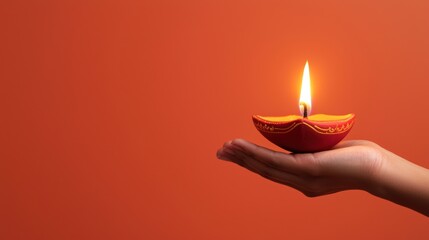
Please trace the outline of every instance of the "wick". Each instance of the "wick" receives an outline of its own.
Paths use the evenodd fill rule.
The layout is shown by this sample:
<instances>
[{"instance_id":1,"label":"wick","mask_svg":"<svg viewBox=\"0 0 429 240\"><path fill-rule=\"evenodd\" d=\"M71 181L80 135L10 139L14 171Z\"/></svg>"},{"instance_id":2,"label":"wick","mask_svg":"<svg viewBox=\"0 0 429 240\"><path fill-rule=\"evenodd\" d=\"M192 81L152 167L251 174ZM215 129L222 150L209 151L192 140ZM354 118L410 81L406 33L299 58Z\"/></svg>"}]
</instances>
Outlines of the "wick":
<instances>
[{"instance_id":1,"label":"wick","mask_svg":"<svg viewBox=\"0 0 429 240\"><path fill-rule=\"evenodd\" d=\"M303 107L303 118L307 118L307 105L304 103L302 103Z\"/></svg>"}]
</instances>

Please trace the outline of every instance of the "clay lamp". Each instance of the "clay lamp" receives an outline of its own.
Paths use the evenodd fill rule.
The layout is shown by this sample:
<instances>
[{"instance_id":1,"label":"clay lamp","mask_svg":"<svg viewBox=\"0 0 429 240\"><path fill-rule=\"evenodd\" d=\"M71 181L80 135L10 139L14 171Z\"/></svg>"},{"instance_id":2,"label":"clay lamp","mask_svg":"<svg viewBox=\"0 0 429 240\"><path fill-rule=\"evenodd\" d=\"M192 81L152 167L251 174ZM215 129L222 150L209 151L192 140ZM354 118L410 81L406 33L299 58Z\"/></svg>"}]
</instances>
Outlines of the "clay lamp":
<instances>
[{"instance_id":1,"label":"clay lamp","mask_svg":"<svg viewBox=\"0 0 429 240\"><path fill-rule=\"evenodd\" d=\"M311 109L311 100L310 77L308 60L304 68L299 105L301 116L294 115L273 117L254 115L253 120L255 126L263 136L273 143L282 148L289 151L299 153L324 151L332 148L338 143L349 133L354 123L355 114L339 115L332 115L320 114L310 115Z\"/></svg>"}]
</instances>

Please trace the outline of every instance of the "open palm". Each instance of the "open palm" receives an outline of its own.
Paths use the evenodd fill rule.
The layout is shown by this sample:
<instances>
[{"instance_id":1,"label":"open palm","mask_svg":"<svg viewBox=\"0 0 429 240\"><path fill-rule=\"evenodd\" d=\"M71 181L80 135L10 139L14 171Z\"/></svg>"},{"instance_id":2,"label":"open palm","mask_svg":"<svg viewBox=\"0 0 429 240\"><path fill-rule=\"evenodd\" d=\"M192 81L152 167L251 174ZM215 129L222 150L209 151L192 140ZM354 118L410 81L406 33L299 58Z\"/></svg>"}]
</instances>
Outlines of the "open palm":
<instances>
[{"instance_id":1,"label":"open palm","mask_svg":"<svg viewBox=\"0 0 429 240\"><path fill-rule=\"evenodd\" d=\"M236 163L268 179L294 188L311 197L327 194L349 189L361 189L368 190L377 174L382 164L383 154L383 149L377 145L371 142L362 140L356 141L345 141L337 145L335 149L315 153L293 154L278 152L259 146L242 139L238 139L227 142L217 153L218 158Z\"/></svg>"}]
</instances>

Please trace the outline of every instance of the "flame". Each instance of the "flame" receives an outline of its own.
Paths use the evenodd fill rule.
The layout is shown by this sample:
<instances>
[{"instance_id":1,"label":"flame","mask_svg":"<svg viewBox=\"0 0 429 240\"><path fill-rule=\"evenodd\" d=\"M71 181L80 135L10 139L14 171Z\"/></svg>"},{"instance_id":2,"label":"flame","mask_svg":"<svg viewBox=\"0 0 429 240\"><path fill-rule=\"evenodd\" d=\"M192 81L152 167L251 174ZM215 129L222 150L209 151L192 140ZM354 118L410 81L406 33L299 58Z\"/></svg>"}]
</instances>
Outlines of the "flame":
<instances>
[{"instance_id":1,"label":"flame","mask_svg":"<svg viewBox=\"0 0 429 240\"><path fill-rule=\"evenodd\" d=\"M305 117L310 115L311 111L311 93L310 78L310 74L308 61L307 61L304 68L302 80L301 91L300 95L299 106L301 114ZM306 111L305 113L305 109L306 107Z\"/></svg>"}]
</instances>

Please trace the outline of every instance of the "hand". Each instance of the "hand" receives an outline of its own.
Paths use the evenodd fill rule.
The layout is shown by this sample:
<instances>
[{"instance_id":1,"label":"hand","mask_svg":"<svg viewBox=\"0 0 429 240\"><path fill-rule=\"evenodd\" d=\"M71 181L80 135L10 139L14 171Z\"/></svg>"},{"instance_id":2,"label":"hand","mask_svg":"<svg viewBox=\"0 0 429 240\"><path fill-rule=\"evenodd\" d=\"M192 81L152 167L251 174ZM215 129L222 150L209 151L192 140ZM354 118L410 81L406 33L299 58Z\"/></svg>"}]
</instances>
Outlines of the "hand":
<instances>
[{"instance_id":1,"label":"hand","mask_svg":"<svg viewBox=\"0 0 429 240\"><path fill-rule=\"evenodd\" d=\"M237 139L226 143L217 153L218 158L228 160L248 169L268 179L294 188L311 197L327 194L349 189L361 189L366 190L371 187L369 183L376 177L382 163L382 157L381 148L377 145L368 141L345 141L332 150L314 153L296 154L287 154L270 150L253 144L241 139Z\"/></svg>"},{"instance_id":2,"label":"hand","mask_svg":"<svg viewBox=\"0 0 429 240\"><path fill-rule=\"evenodd\" d=\"M223 147L217 151L217 158L233 162L268 179L294 188L310 197L314 197L351 189L357 189L364 190L374 195L415 210L429 217L429 170L414 164L400 157L369 141L361 140L343 141L331 150L313 153L291 154L273 151L256 145L241 139L237 139L225 143Z\"/></svg>"}]
</instances>

